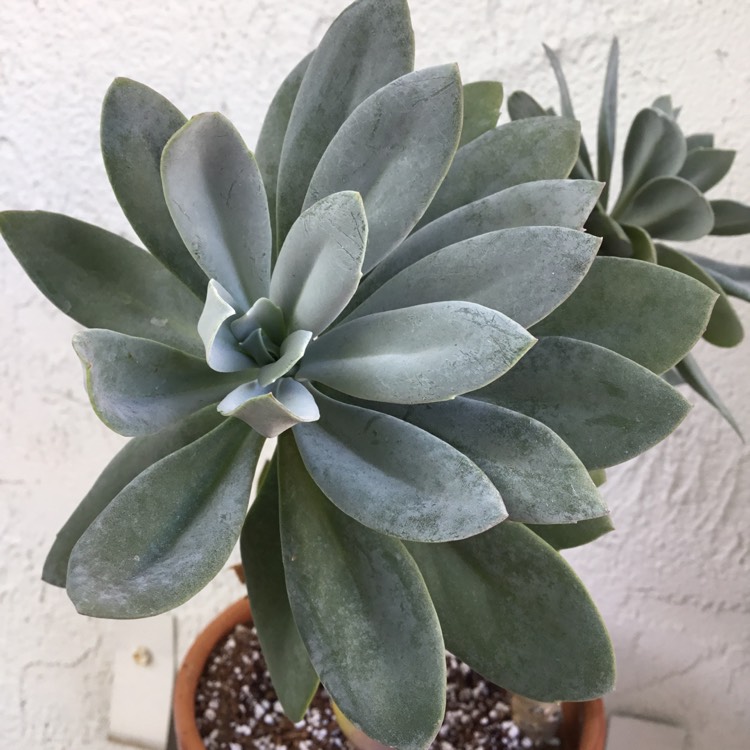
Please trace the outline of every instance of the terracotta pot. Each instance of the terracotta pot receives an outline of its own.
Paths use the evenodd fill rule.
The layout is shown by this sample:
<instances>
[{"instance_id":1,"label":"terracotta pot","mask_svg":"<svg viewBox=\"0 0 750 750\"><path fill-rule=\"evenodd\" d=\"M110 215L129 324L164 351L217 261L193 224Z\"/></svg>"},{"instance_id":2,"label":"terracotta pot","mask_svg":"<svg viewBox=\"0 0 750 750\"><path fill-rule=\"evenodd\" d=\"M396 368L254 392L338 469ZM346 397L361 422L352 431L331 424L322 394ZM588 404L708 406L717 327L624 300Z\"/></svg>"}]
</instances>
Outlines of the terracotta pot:
<instances>
[{"instance_id":1,"label":"terracotta pot","mask_svg":"<svg viewBox=\"0 0 750 750\"><path fill-rule=\"evenodd\" d=\"M188 652L178 672L175 683L173 698L174 727L179 750L205 750L205 746L197 728L195 713L195 696L199 680L211 652L220 640L231 633L237 624L253 622L248 599L243 598L225 610L201 632Z\"/></svg>"},{"instance_id":2,"label":"terracotta pot","mask_svg":"<svg viewBox=\"0 0 750 750\"><path fill-rule=\"evenodd\" d=\"M253 622L248 599L243 598L225 610L202 631L188 652L178 672L175 683L173 699L174 727L179 750L206 750L197 728L195 713L195 695L199 680L209 656L217 643L231 632L237 624ZM606 734L606 720L603 701L601 699L580 703L563 703L562 750L604 750ZM358 750L387 750L383 746L367 737L347 720L334 704L334 710L343 732Z\"/></svg>"}]
</instances>

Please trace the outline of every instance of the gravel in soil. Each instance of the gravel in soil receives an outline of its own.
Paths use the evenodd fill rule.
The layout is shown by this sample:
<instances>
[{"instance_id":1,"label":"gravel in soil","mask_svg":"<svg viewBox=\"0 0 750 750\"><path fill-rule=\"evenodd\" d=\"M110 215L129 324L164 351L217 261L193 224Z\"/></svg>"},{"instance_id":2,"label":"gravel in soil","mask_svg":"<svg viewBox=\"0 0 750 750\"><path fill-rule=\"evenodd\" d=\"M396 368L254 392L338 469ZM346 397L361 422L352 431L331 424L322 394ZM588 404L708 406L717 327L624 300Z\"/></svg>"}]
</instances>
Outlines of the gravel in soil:
<instances>
[{"instance_id":1,"label":"gravel in soil","mask_svg":"<svg viewBox=\"0 0 750 750\"><path fill-rule=\"evenodd\" d=\"M294 725L285 717L270 680L254 627L238 625L231 634L219 642L209 658L196 692L196 721L207 750L351 750L336 722L327 696L323 688L319 689L302 721ZM447 655L448 676L446 717L431 750L528 750L535 747L531 740L523 735L510 716L510 698L506 691L486 681L455 657ZM547 748L559 747L559 742L554 740Z\"/></svg>"}]
</instances>

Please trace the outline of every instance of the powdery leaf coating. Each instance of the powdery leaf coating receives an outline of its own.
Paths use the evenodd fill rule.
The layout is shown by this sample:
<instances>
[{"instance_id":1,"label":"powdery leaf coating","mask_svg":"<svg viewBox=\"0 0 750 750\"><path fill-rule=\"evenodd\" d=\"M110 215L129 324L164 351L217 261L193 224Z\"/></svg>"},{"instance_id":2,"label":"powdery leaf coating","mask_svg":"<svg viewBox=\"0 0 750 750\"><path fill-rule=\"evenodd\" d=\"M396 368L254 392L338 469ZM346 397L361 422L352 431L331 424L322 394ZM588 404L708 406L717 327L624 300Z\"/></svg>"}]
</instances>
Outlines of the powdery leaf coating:
<instances>
[{"instance_id":1,"label":"powdery leaf coating","mask_svg":"<svg viewBox=\"0 0 750 750\"><path fill-rule=\"evenodd\" d=\"M599 257L594 262L589 272L573 294L544 320L535 326L532 333L537 336L565 336L589 341L619 353L659 374L671 368L689 352L706 329L717 294L696 280L673 270L631 259Z\"/></svg>"},{"instance_id":2,"label":"powdery leaf coating","mask_svg":"<svg viewBox=\"0 0 750 750\"><path fill-rule=\"evenodd\" d=\"M543 701L589 699L612 690L614 679L614 654L600 615L581 582L562 557L523 525L506 522L470 539L439 545L409 543L408 547L425 579L440 619L447 649L488 679L524 696Z\"/></svg>"},{"instance_id":3,"label":"powdery leaf coating","mask_svg":"<svg viewBox=\"0 0 750 750\"><path fill-rule=\"evenodd\" d=\"M263 439L239 421L226 420L211 432L162 459L141 473L123 489L82 535L71 553L67 581L68 594L80 613L98 617L131 618L152 616L176 607L197 593L221 570L238 538L248 501L250 489Z\"/></svg>"},{"instance_id":4,"label":"powdery leaf coating","mask_svg":"<svg viewBox=\"0 0 750 750\"><path fill-rule=\"evenodd\" d=\"M208 279L187 250L171 218L164 196L160 171L160 162L163 149L168 141L186 122L185 116L163 96L145 85L126 78L117 78L108 89L103 102L101 124L101 150L109 179L120 206L137 234L152 254L181 280L202 300Z\"/></svg>"},{"instance_id":5,"label":"powdery leaf coating","mask_svg":"<svg viewBox=\"0 0 750 750\"><path fill-rule=\"evenodd\" d=\"M438 732L445 708L445 667L444 646L438 618L419 570L401 542L366 528L336 508L318 488L306 471L291 434L281 436L279 461L281 537L288 595L295 621L320 680L344 714L374 740L406 750L424 750Z\"/></svg>"},{"instance_id":6,"label":"powdery leaf coating","mask_svg":"<svg viewBox=\"0 0 750 750\"><path fill-rule=\"evenodd\" d=\"M481 469L462 453L431 433L393 416L350 404L344 404L316 392L320 413L320 421L294 428L294 435L306 468L322 491L346 514L372 529L398 538L429 542L454 540L478 533L505 519L507 515L501 496Z\"/></svg>"},{"instance_id":7,"label":"powdery leaf coating","mask_svg":"<svg viewBox=\"0 0 750 750\"><path fill-rule=\"evenodd\" d=\"M295 623L286 591L280 533L279 506L278 459L274 457L255 499L251 505L241 532L240 547L249 598L252 603L253 618L274 688L289 720L296 722L302 718L319 685L319 680Z\"/></svg>"},{"instance_id":8,"label":"powdery leaf coating","mask_svg":"<svg viewBox=\"0 0 750 750\"><path fill-rule=\"evenodd\" d=\"M448 399L487 384L514 365L536 340L519 325L502 314L476 304L460 302L438 302L369 315L338 326L310 344L297 377L323 383L354 397L394 403L418 403Z\"/></svg>"},{"instance_id":9,"label":"powdery leaf coating","mask_svg":"<svg viewBox=\"0 0 750 750\"><path fill-rule=\"evenodd\" d=\"M662 379L643 367L607 349L587 342L559 337L542 337L531 351L505 376L469 396L525 414L547 425L565 441L588 469L606 468L638 455L662 440L684 419L690 407L689 403Z\"/></svg>"},{"instance_id":10,"label":"powdery leaf coating","mask_svg":"<svg viewBox=\"0 0 750 750\"><path fill-rule=\"evenodd\" d=\"M217 113L206 113L194 117L171 138L162 155L162 176L164 192L172 218L186 245L207 276L218 281L245 311L258 299L267 296L271 266L271 230L266 196L258 166L236 129L224 116Z\"/></svg>"}]
</instances>

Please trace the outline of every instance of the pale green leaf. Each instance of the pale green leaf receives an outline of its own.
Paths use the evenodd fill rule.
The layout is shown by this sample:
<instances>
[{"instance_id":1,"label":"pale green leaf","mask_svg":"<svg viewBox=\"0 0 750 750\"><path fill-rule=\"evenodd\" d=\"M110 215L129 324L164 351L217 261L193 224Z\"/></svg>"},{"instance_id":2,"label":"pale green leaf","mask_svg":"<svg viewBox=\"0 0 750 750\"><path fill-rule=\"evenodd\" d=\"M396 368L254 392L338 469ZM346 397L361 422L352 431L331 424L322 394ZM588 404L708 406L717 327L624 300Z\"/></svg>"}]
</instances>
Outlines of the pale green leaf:
<instances>
[{"instance_id":1,"label":"pale green leaf","mask_svg":"<svg viewBox=\"0 0 750 750\"><path fill-rule=\"evenodd\" d=\"M520 184L486 197L455 210L426 225L411 235L387 258L364 279L353 300L360 302L386 281L408 266L440 249L469 238L506 228L532 226L556 226L581 229L594 206L601 189L601 183L582 180L547 180Z\"/></svg>"},{"instance_id":2,"label":"pale green leaf","mask_svg":"<svg viewBox=\"0 0 750 750\"><path fill-rule=\"evenodd\" d=\"M692 240L701 238L710 232L714 226L714 215L710 204L698 189L688 181L678 177L663 177L654 179L646 184L636 193L631 202L618 218L622 223L640 226L648 231L650 235L658 239L679 240Z\"/></svg>"},{"instance_id":3,"label":"pale green leaf","mask_svg":"<svg viewBox=\"0 0 750 750\"><path fill-rule=\"evenodd\" d=\"M271 281L270 298L283 312L288 331L307 330L317 336L333 322L349 301L357 288L368 241L368 224L362 199L358 193L349 191L332 194L315 203L300 216L291 228L279 255Z\"/></svg>"},{"instance_id":4,"label":"pale green leaf","mask_svg":"<svg viewBox=\"0 0 750 750\"><path fill-rule=\"evenodd\" d=\"M569 549L587 544L614 530L610 515L599 517L575 523L542 525L527 525L531 530L556 550Z\"/></svg>"},{"instance_id":5,"label":"pale green leaf","mask_svg":"<svg viewBox=\"0 0 750 750\"><path fill-rule=\"evenodd\" d=\"M506 521L483 534L458 542L431 545L412 543L408 545L426 582L438 614L448 650L489 680L519 694L541 701L591 699L612 690L614 679L614 653L603 622L584 586L562 557L523 525Z\"/></svg>"},{"instance_id":6,"label":"pale green leaf","mask_svg":"<svg viewBox=\"0 0 750 750\"><path fill-rule=\"evenodd\" d=\"M703 333L708 323L717 294L699 282L681 273L649 263L630 259L599 257L594 262L589 272L573 294L549 316L533 328L534 335L559 335L585 340L611 349L659 374L671 368L689 352Z\"/></svg>"},{"instance_id":7,"label":"pale green leaf","mask_svg":"<svg viewBox=\"0 0 750 750\"><path fill-rule=\"evenodd\" d=\"M463 85L463 122L459 146L462 146L478 137L487 131L496 127L503 98L503 88L501 83L494 81L479 81Z\"/></svg>"},{"instance_id":8,"label":"pale green leaf","mask_svg":"<svg viewBox=\"0 0 750 750\"><path fill-rule=\"evenodd\" d=\"M286 430L301 422L313 422L319 418L319 411L314 398L305 386L289 377L278 379L273 385L260 386L257 380L240 385L229 393L217 406L220 413L242 420L266 438L274 438Z\"/></svg>"},{"instance_id":9,"label":"pale green leaf","mask_svg":"<svg viewBox=\"0 0 750 750\"><path fill-rule=\"evenodd\" d=\"M294 428L294 435L305 465L318 486L338 508L362 524L389 536L427 542L451 541L476 534L500 522L508 515L498 492L484 473L470 459L438 437L396 417L366 408L339 402L316 392L316 399L320 409L320 421Z\"/></svg>"},{"instance_id":10,"label":"pale green leaf","mask_svg":"<svg viewBox=\"0 0 750 750\"><path fill-rule=\"evenodd\" d=\"M84 498L58 533L45 561L42 576L43 580L56 586L65 587L70 553L77 541L96 518L111 502L126 485L142 472L158 461L197 439L218 425L223 419L212 405L169 428L155 434L130 440L107 465Z\"/></svg>"},{"instance_id":11,"label":"pale green leaf","mask_svg":"<svg viewBox=\"0 0 750 750\"><path fill-rule=\"evenodd\" d=\"M504 376L469 396L525 414L545 424L560 436L589 469L603 468L617 464L642 453L669 435L685 417L690 407L683 397L663 380L646 369L607 349L587 342L559 337L544 338Z\"/></svg>"},{"instance_id":12,"label":"pale green leaf","mask_svg":"<svg viewBox=\"0 0 750 750\"><path fill-rule=\"evenodd\" d=\"M192 290L202 300L208 279L186 248L173 222L164 198L160 170L160 162L163 149L170 138L186 122L186 118L165 98L147 86L125 78L117 78L108 89L103 103L101 121L101 146L105 167L115 195L131 225L150 252Z\"/></svg>"},{"instance_id":13,"label":"pale green leaf","mask_svg":"<svg viewBox=\"0 0 750 750\"><path fill-rule=\"evenodd\" d=\"M717 410L737 434L744 442L744 436L736 420L713 386L699 367L694 357L689 354L681 362L676 365L676 369L683 381Z\"/></svg>"},{"instance_id":14,"label":"pale green leaf","mask_svg":"<svg viewBox=\"0 0 750 750\"><path fill-rule=\"evenodd\" d=\"M601 197L602 205L606 208L608 200L608 192L614 158L617 117L618 76L619 54L619 43L616 36L611 43L598 122L597 157L597 178L606 184Z\"/></svg>"},{"instance_id":15,"label":"pale green leaf","mask_svg":"<svg viewBox=\"0 0 750 750\"><path fill-rule=\"evenodd\" d=\"M698 148L714 148L714 138L713 134L701 133L697 134L693 134L686 137L686 144L689 152Z\"/></svg>"},{"instance_id":16,"label":"pale green leaf","mask_svg":"<svg viewBox=\"0 0 750 750\"><path fill-rule=\"evenodd\" d=\"M289 229L301 212L310 181L321 157L339 128L359 104L379 89L414 69L414 40L407 0L358 0L343 11L330 26L312 57L297 94L286 131L279 164L277 190L277 246L282 243Z\"/></svg>"},{"instance_id":17,"label":"pale green leaf","mask_svg":"<svg viewBox=\"0 0 750 750\"><path fill-rule=\"evenodd\" d=\"M711 275L727 294L750 302L750 266L744 265L727 263L702 256L686 253L691 259L711 274Z\"/></svg>"},{"instance_id":18,"label":"pale green leaf","mask_svg":"<svg viewBox=\"0 0 750 750\"><path fill-rule=\"evenodd\" d=\"M519 90L512 93L508 99L507 105L510 118L514 121L534 117L543 117L549 114L536 100L527 93Z\"/></svg>"},{"instance_id":19,"label":"pale green leaf","mask_svg":"<svg viewBox=\"0 0 750 750\"><path fill-rule=\"evenodd\" d=\"M595 257L600 243L598 238L575 230L558 227L519 227L483 234L460 242L437 251L409 266L381 286L355 310L347 320L402 307L452 300L472 302L498 311L527 328L542 319L571 294L584 277Z\"/></svg>"},{"instance_id":20,"label":"pale green leaf","mask_svg":"<svg viewBox=\"0 0 750 750\"><path fill-rule=\"evenodd\" d=\"M650 263L657 263L657 253L653 242L648 232L644 229L640 227L631 225L621 225L630 242L632 258Z\"/></svg>"},{"instance_id":21,"label":"pale green leaf","mask_svg":"<svg viewBox=\"0 0 750 750\"><path fill-rule=\"evenodd\" d=\"M535 523L567 523L604 515L607 509L587 471L571 449L549 428L528 416L478 400L460 397L448 402L407 407L399 416L443 440L465 455L483 471L499 491L511 520ZM434 466L419 467L425 471L434 471Z\"/></svg>"},{"instance_id":22,"label":"pale green leaf","mask_svg":"<svg viewBox=\"0 0 750 750\"><path fill-rule=\"evenodd\" d=\"M276 456L247 515L240 538L240 548L249 598L252 603L253 619L275 691L287 717L293 722L301 720L318 687L319 681L294 621L286 588L280 534L279 507L279 488Z\"/></svg>"},{"instance_id":23,"label":"pale green leaf","mask_svg":"<svg viewBox=\"0 0 750 750\"><path fill-rule=\"evenodd\" d=\"M660 265L670 268L694 278L707 286L719 295L714 306L708 325L703 335L706 340L717 346L730 347L738 345L743 340L743 330L742 325L727 296L719 285L708 272L704 270L690 258L681 252L661 244L657 244L658 261Z\"/></svg>"},{"instance_id":24,"label":"pale green leaf","mask_svg":"<svg viewBox=\"0 0 750 750\"><path fill-rule=\"evenodd\" d=\"M715 200L710 202L714 217L714 224L709 234L723 236L732 236L750 233L750 206L731 200Z\"/></svg>"},{"instance_id":25,"label":"pale green leaf","mask_svg":"<svg viewBox=\"0 0 750 750\"><path fill-rule=\"evenodd\" d=\"M194 117L172 137L164 150L162 158L162 173L165 196L174 222L190 252L209 277L218 280L245 311L260 297L268 296L271 261L271 231L266 194L257 164L234 127L224 116L217 113L206 113Z\"/></svg>"},{"instance_id":26,"label":"pale green leaf","mask_svg":"<svg viewBox=\"0 0 750 750\"><path fill-rule=\"evenodd\" d=\"M293 107L303 78L314 52L314 51L304 57L290 72L282 82L273 98L263 121L255 152L255 156L264 185L267 197L272 233L275 238L276 228L276 197L279 166L283 144ZM274 241L273 252L275 258L279 248Z\"/></svg>"},{"instance_id":27,"label":"pale green leaf","mask_svg":"<svg viewBox=\"0 0 750 750\"><path fill-rule=\"evenodd\" d=\"M457 65L445 65L425 69L401 77L379 90L359 106L342 125L323 154L311 180L304 204L305 208L324 197L341 190L354 190L361 194L369 227L366 255L363 268L364 274L378 264L409 234L430 203L449 169L460 138L462 117L462 90Z\"/></svg>"},{"instance_id":28,"label":"pale green leaf","mask_svg":"<svg viewBox=\"0 0 750 750\"><path fill-rule=\"evenodd\" d=\"M281 534L287 588L294 619L321 681L343 713L369 736L382 743L404 750L425 750L440 728L445 708L445 667L444 646L437 616L420 572L401 542L368 529L337 509L320 491L306 471L291 435L281 436L279 458Z\"/></svg>"},{"instance_id":29,"label":"pale green leaf","mask_svg":"<svg viewBox=\"0 0 750 750\"><path fill-rule=\"evenodd\" d=\"M0 231L14 254L30 278L56 307L84 326L104 328L154 340L196 355L202 355L203 347L196 328L201 311L201 303L191 292L152 256L119 236L89 224L58 214L43 212L7 211L0 214Z\"/></svg>"},{"instance_id":30,"label":"pale green leaf","mask_svg":"<svg viewBox=\"0 0 750 750\"><path fill-rule=\"evenodd\" d=\"M736 152L731 150L722 150L710 148L696 148L689 151L678 175L695 185L700 191L705 192L714 186L724 178L732 166Z\"/></svg>"},{"instance_id":31,"label":"pale green leaf","mask_svg":"<svg viewBox=\"0 0 750 750\"><path fill-rule=\"evenodd\" d=\"M257 460L264 440L237 420L226 420L211 432L162 459L141 473L122 490L79 539L71 553L67 579L68 594L80 613L94 617L127 618L149 617L169 610L185 602L204 587L223 567L239 536Z\"/></svg>"},{"instance_id":32,"label":"pale green leaf","mask_svg":"<svg viewBox=\"0 0 750 750\"><path fill-rule=\"evenodd\" d=\"M627 208L636 192L644 185L655 178L674 175L678 173L684 162L687 151L685 139L679 127L672 118L659 109L647 108L640 111L634 119L627 137L623 158L623 181L620 195L611 215L620 220L620 214ZM638 223L631 221L627 223Z\"/></svg>"},{"instance_id":33,"label":"pale green leaf","mask_svg":"<svg viewBox=\"0 0 750 750\"><path fill-rule=\"evenodd\" d=\"M421 226L457 208L517 184L539 180L560 179L568 176L577 158L580 139L580 127L577 122L564 118L544 117L525 119L507 123L486 133L459 149L446 178L420 223Z\"/></svg>"},{"instance_id":34,"label":"pale green leaf","mask_svg":"<svg viewBox=\"0 0 750 750\"><path fill-rule=\"evenodd\" d=\"M420 403L447 399L489 383L515 364L535 341L521 326L500 313L472 303L456 302L437 302L366 316L338 326L310 344L297 377L320 382L354 397L394 403Z\"/></svg>"},{"instance_id":35,"label":"pale green leaf","mask_svg":"<svg viewBox=\"0 0 750 750\"><path fill-rule=\"evenodd\" d=\"M128 436L149 434L163 429L209 404L217 402L238 383L251 378L253 371L228 374L217 373L210 369L205 361L159 343L106 330L93 329L74 335L73 345L84 367L86 385L93 408L102 421L115 431Z\"/></svg>"}]
</instances>

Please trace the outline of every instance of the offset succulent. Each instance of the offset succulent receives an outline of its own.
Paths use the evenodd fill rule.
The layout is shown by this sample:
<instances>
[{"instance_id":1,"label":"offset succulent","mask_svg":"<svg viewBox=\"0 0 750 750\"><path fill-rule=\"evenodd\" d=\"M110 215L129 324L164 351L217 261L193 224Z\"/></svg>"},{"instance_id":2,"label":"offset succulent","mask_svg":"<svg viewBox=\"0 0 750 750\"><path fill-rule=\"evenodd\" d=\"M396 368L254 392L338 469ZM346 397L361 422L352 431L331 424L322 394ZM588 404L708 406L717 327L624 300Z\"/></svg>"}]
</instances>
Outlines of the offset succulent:
<instances>
[{"instance_id":1,"label":"offset succulent","mask_svg":"<svg viewBox=\"0 0 750 750\"><path fill-rule=\"evenodd\" d=\"M230 123L217 113L187 119L158 93L129 80L115 80L103 103L102 149L109 178L123 210L148 250L73 218L41 212L6 212L0 216L2 234L27 272L54 304L88 329L74 337L94 409L110 427L134 438L111 462L57 537L44 568L45 581L64 587L81 613L116 618L152 616L186 601L220 571L238 538L259 636L282 704L292 720L300 718L320 679L349 718L374 738L399 748L427 748L445 711L445 646L490 680L538 700L593 698L611 689L614 661L606 630L586 591L556 549L587 542L612 528L594 482L607 467L633 457L664 438L684 418L689 404L661 378L701 338L717 294L689 276L635 259L596 257L599 239L581 230L602 191L599 182L566 179L578 156L579 126L568 118L541 118L496 126L503 89L491 81L462 86L455 64L412 72L414 48L408 8L403 0L360 0L338 16L318 47L289 74L269 108L254 158ZM263 440L278 434L278 447L248 513L248 498Z\"/></svg>"},{"instance_id":2,"label":"offset succulent","mask_svg":"<svg viewBox=\"0 0 750 750\"><path fill-rule=\"evenodd\" d=\"M593 166L585 141L581 140L579 156L571 176L586 180L597 178L606 184L586 226L588 230L603 238L600 254L637 259L673 269L700 281L719 295L703 338L711 344L724 347L736 347L743 339L742 325L727 296L750 301L750 266L725 263L674 248L656 240L690 241L710 235L726 236L750 233L750 207L734 200L707 198L704 194L717 185L729 172L735 156L735 151L715 148L713 134L699 133L685 136L677 122L680 109L673 107L671 96L661 96L637 114L630 127L623 153L622 187L619 196L609 205L608 186L614 161L617 103L619 48L616 38L611 46L599 116L596 171ZM691 355L689 354L665 375L674 384L686 383L716 408L739 434L739 427ZM527 93L518 90L508 98L509 113L514 120L543 116L554 116L554 110L543 107ZM557 55L545 45L545 50L556 77L561 97L561 112L564 117L575 119L567 82Z\"/></svg>"}]
</instances>

